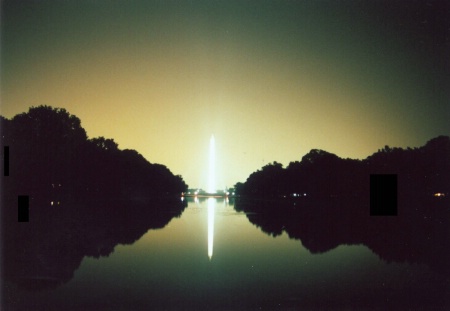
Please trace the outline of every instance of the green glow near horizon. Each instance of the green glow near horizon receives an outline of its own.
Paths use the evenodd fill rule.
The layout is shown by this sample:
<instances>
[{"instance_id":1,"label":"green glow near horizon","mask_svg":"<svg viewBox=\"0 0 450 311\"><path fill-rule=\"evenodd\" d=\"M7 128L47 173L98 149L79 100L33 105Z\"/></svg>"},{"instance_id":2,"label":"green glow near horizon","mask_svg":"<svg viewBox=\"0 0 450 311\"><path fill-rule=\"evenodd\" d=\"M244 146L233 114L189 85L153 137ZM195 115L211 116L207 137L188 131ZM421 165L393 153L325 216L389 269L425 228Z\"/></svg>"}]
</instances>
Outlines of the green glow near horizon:
<instances>
[{"instance_id":1,"label":"green glow near horizon","mask_svg":"<svg viewBox=\"0 0 450 311\"><path fill-rule=\"evenodd\" d=\"M322 149L342 157L363 159L386 145L405 148L422 146L433 137L450 134L449 116L450 80L448 10L438 1L239 1L153 1L149 0L119 1L6 1L1 1L1 114L8 118L28 110L30 106L47 105L63 108L80 118L90 138L101 136L114 139L121 149L135 149L151 162L164 164L176 175L180 174L191 188L209 189L208 146L205 141L212 133L221 140L215 147L215 190L233 186L266 164L276 161L286 166L292 161L298 161L312 149Z\"/></svg>"}]
</instances>

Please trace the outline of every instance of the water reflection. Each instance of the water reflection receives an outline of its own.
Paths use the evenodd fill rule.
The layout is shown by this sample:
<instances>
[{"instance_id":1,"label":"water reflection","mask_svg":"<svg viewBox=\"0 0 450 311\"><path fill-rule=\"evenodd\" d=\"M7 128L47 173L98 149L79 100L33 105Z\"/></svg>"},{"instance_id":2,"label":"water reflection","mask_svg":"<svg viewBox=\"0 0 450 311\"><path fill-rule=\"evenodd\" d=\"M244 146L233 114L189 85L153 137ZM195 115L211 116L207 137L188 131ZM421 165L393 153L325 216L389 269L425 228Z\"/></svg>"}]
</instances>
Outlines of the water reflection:
<instances>
[{"instance_id":1,"label":"water reflection","mask_svg":"<svg viewBox=\"0 0 450 311\"><path fill-rule=\"evenodd\" d=\"M354 211L355 205L320 202L293 205L235 202L219 198L185 198L190 206L185 210L176 204L146 206L126 205L93 205L89 207L105 218L111 211L115 216L106 219L86 217L87 212L84 208L77 213L62 213L57 219L47 222L48 228L41 227L38 239L23 247L27 256L10 255L8 269L13 267L16 276L32 276L48 283L60 276L64 266L73 274L74 269L68 262L78 265L84 256L103 249L99 259L89 258L84 259L71 282L47 291L28 291L6 283L11 290L3 297L12 297L4 310L261 310L449 310L449 278L423 265L400 263L387 264L363 245L335 245L364 243L385 259L388 253L394 259L400 252L393 249L402 243L415 254L420 249L407 238L412 229L406 225L399 227L399 231L406 230L403 235L388 241L396 220L392 223L380 222L371 224L369 218L347 214L346 210ZM417 234L428 234L432 241L429 247L446 258L444 251L449 243L438 244L435 236L443 232L441 227L435 227L436 233L430 235L430 229L417 228ZM142 232L158 226L165 229L149 232L141 237ZM16 230L24 238L34 238L22 231ZM183 210L182 216L166 225L174 216L180 215ZM208 260L205 255L212 256L214 251L215 261ZM117 242L130 245L114 248ZM448 236L439 240L448 243ZM377 240L385 242L375 247ZM410 227L421 223L412 221ZM380 237L368 238L375 233ZM245 212L235 212L234 207ZM439 219L439 214L434 214L435 220ZM213 249L213 237L217 245ZM11 263L13 258L20 262ZM267 235L255 227L260 227Z\"/></svg>"},{"instance_id":2,"label":"water reflection","mask_svg":"<svg viewBox=\"0 0 450 311\"><path fill-rule=\"evenodd\" d=\"M211 261L213 253L214 235L214 221L215 211L216 199L214 198L208 198L207 204L208 212L208 256Z\"/></svg>"},{"instance_id":3,"label":"water reflection","mask_svg":"<svg viewBox=\"0 0 450 311\"><path fill-rule=\"evenodd\" d=\"M399 216L393 217L370 217L368 203L357 199L346 200L300 200L274 202L241 200L235 203L236 210L246 212L248 220L270 236L278 236L285 232L292 239L300 240L302 245L313 254L324 253L336 248L340 245L365 245L386 262L401 262L425 264L450 280L450 254L448 247L450 240L450 210L447 202L440 200L431 200L416 202L400 202L399 207Z\"/></svg>"},{"instance_id":4,"label":"water reflection","mask_svg":"<svg viewBox=\"0 0 450 311\"><path fill-rule=\"evenodd\" d=\"M132 201L119 202L104 200L94 200L89 204L82 204L65 201L63 205L55 207L48 204L48 199L41 202L32 201L30 205L30 222L25 224L18 223L15 209L4 209L2 215L2 229L3 263L4 281L13 283L24 289L37 290L48 288L55 288L71 280L85 256L97 258L106 257L113 253L117 244L132 244L139 239L150 229L159 229L165 227L173 217L180 217L188 202L182 202L176 199L160 199L147 203Z\"/></svg>"}]
</instances>

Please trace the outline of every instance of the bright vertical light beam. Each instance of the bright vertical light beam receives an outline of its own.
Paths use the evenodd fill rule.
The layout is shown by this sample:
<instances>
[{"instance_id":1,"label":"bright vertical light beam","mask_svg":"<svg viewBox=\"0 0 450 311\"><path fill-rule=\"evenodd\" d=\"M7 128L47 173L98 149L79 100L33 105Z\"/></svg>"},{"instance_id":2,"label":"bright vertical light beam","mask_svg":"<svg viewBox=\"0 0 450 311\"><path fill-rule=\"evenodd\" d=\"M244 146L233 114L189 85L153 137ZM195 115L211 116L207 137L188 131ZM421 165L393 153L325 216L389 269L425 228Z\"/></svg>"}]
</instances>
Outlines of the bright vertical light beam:
<instances>
[{"instance_id":1,"label":"bright vertical light beam","mask_svg":"<svg viewBox=\"0 0 450 311\"><path fill-rule=\"evenodd\" d=\"M209 160L209 173L208 188L208 192L210 193L214 193L216 192L215 185L215 142L214 135L212 135L210 141Z\"/></svg>"},{"instance_id":2,"label":"bright vertical light beam","mask_svg":"<svg viewBox=\"0 0 450 311\"><path fill-rule=\"evenodd\" d=\"M210 260L211 260L213 253L214 233L214 229L215 199L213 198L208 198L208 256Z\"/></svg>"}]
</instances>

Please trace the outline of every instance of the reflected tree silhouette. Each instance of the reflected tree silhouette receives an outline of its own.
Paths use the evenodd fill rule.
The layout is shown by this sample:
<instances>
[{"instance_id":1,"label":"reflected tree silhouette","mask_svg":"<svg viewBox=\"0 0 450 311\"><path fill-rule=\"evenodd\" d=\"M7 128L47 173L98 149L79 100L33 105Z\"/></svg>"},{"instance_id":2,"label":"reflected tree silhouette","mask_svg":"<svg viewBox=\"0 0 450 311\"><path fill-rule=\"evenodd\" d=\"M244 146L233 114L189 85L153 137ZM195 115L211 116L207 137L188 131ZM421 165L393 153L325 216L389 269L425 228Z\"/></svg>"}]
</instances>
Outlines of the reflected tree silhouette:
<instances>
[{"instance_id":1,"label":"reflected tree silhouette","mask_svg":"<svg viewBox=\"0 0 450 311\"><path fill-rule=\"evenodd\" d=\"M142 237L148 230L164 228L174 217L180 217L187 204L175 199L157 199L150 203L133 202L101 201L83 205L68 203L51 209L42 205L35 205L29 217L33 220L26 224L17 222L15 213L4 214L4 223L8 225L8 229L3 236L4 256L3 261L4 275L7 280L27 289L39 289L54 288L72 279L74 271L78 268L82 260L85 256L96 258L109 256L118 244L132 244Z\"/></svg>"},{"instance_id":2,"label":"reflected tree silhouette","mask_svg":"<svg viewBox=\"0 0 450 311\"><path fill-rule=\"evenodd\" d=\"M16 115L11 120L0 116L1 140L2 146L10 146L10 176L2 179L1 214L1 231L3 250L3 269L5 279L27 288L40 288L53 287L70 280L85 256L97 257L110 255L117 244L132 244L150 229L163 228L173 217L180 216L186 205L179 200L179 195L188 188L181 176L174 176L165 165L151 163L135 150L120 150L117 143L112 139L101 137L88 139L86 132L82 127L80 119L63 109L41 106L30 108L28 112ZM17 223L17 195L28 195L30 199L29 223Z\"/></svg>"},{"instance_id":3,"label":"reflected tree silhouette","mask_svg":"<svg viewBox=\"0 0 450 311\"><path fill-rule=\"evenodd\" d=\"M235 205L236 210L246 212L248 220L269 236L277 236L286 232L291 239L300 240L303 246L314 254L320 254L331 250L340 245L349 245L362 244L368 247L383 260L387 262L402 262L424 264L444 275L450 280L450 254L448 247L450 240L450 212L448 200L431 198L424 200L416 201L410 200L401 202L399 207L401 214L395 217L374 217L367 214L368 202L358 199L319 199L309 199L261 201L249 199L236 200Z\"/></svg>"},{"instance_id":4,"label":"reflected tree silhouette","mask_svg":"<svg viewBox=\"0 0 450 311\"><path fill-rule=\"evenodd\" d=\"M277 236L285 232L292 238L301 240L302 244L312 253L323 253L343 244L364 244L386 261L417 263L424 263L450 278L450 254L448 247L450 240L450 160L450 137L440 136L430 140L421 148L393 148L386 146L364 160L342 159L335 155L322 150L313 149L299 161L291 162L284 170L281 165L274 162L251 174L244 183L235 184L236 191L240 196L235 205L236 209L246 212L249 220L264 232L272 236ZM398 182L397 188L398 216L390 217L373 217L369 216L370 206L370 174L396 174Z\"/></svg>"}]
</instances>

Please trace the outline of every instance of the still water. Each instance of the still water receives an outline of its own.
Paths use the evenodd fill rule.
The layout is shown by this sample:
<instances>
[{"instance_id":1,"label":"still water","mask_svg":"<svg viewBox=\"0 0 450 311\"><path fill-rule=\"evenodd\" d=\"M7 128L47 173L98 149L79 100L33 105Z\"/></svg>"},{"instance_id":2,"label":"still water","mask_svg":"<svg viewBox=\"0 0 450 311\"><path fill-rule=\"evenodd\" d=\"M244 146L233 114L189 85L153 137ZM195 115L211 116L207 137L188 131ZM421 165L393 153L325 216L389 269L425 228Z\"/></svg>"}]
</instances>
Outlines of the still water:
<instances>
[{"instance_id":1,"label":"still water","mask_svg":"<svg viewBox=\"0 0 450 311\"><path fill-rule=\"evenodd\" d=\"M48 288L24 288L12 282L6 282L4 310L79 310L240 309L260 310L285 309L313 310L354 309L380 310L391 309L444 309L450 306L448 276L421 261L410 263L406 261L386 260L362 243L356 241L323 247L317 252L314 247L306 248L298 236L288 230L287 223L280 222L280 229L269 214L268 218L246 208L236 208L233 201L209 198L198 200L191 199L184 210L177 215L169 209L167 221L146 231L143 235L116 244L103 241L95 246L99 253L92 255L87 250L71 268L64 266L61 270L72 270L64 282ZM56 266L68 259L65 253L79 254L71 248L80 248L81 243L64 240L65 247L52 254ZM51 279L49 269L34 268L29 271L23 268L18 269L21 278L30 277L37 279ZM45 256L37 254L34 261L46 261ZM310 245L321 242L308 240ZM112 248L102 252L101 247Z\"/></svg>"}]
</instances>

